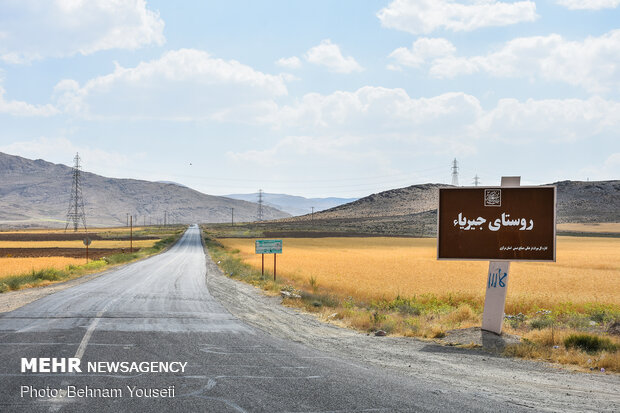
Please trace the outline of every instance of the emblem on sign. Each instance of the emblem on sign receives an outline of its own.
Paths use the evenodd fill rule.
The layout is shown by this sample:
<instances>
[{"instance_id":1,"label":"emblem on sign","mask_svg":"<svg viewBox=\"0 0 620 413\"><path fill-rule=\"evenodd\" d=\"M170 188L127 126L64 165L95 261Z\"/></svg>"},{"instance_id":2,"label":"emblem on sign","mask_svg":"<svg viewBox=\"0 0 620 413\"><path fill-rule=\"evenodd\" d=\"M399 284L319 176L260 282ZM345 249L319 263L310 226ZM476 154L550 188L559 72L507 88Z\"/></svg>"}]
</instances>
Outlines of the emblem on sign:
<instances>
[{"instance_id":1,"label":"emblem on sign","mask_svg":"<svg viewBox=\"0 0 620 413\"><path fill-rule=\"evenodd\" d=\"M484 206L497 206L497 207L501 206L501 189L485 189L484 196Z\"/></svg>"}]
</instances>

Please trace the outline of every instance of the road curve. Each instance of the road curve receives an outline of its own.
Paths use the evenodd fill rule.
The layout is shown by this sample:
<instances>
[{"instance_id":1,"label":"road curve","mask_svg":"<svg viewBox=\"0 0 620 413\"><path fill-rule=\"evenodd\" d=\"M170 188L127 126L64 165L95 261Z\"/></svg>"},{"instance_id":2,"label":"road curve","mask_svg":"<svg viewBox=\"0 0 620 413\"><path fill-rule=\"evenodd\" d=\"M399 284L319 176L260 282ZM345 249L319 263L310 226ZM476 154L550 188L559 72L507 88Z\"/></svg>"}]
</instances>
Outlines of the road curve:
<instances>
[{"instance_id":1,"label":"road curve","mask_svg":"<svg viewBox=\"0 0 620 413\"><path fill-rule=\"evenodd\" d=\"M150 411L156 409L169 411L244 412L341 412L450 411L532 411L522 406L504 402L485 393L484 389L462 392L448 382L432 382L350 359L333 357L329 352L314 350L289 340L271 336L233 316L211 296L206 285L207 265L198 227L192 226L175 245L166 252L108 273L93 280L45 297L0 317L0 411ZM80 358L82 368L89 362L187 362L182 372L93 372L21 373L21 358L54 358ZM70 397L64 389L71 387L75 389L122 389L121 397ZM128 389L168 389L174 386L174 397L158 398L133 396ZM48 388L61 390L56 398L35 391Z\"/></svg>"}]
</instances>

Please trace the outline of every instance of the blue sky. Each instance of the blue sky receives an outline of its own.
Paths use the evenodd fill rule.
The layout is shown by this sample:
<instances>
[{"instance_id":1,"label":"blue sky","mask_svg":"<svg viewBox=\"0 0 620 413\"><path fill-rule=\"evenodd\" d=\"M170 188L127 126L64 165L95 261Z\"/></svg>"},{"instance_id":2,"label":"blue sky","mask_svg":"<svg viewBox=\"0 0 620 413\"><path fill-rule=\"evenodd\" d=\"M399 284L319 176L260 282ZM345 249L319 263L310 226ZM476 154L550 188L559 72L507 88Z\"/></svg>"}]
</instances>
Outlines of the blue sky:
<instances>
[{"instance_id":1,"label":"blue sky","mask_svg":"<svg viewBox=\"0 0 620 413\"><path fill-rule=\"evenodd\" d=\"M76 150L82 155L85 169L106 176L175 181L210 194L268 191L308 196L361 196L387 189L428 182L450 183L451 160L459 159L461 185L470 185L477 174L485 185L497 185L502 175L522 175L522 185L568 180L620 179L620 0L496 1L492 0L298 1L197 1L9 0L0 2L0 152L70 164Z\"/></svg>"}]
</instances>

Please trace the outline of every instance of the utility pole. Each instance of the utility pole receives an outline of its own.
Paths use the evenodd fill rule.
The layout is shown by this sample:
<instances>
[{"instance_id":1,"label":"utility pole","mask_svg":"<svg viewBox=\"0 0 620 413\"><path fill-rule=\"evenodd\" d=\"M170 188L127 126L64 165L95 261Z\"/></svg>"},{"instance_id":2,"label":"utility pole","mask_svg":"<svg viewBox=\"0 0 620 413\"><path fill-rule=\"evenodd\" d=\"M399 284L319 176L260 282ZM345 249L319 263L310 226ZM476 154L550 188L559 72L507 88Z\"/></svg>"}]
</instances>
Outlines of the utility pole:
<instances>
[{"instance_id":1,"label":"utility pole","mask_svg":"<svg viewBox=\"0 0 620 413\"><path fill-rule=\"evenodd\" d=\"M85 230L87 229L85 219L84 200L83 200L81 184L81 171L80 158L77 152L74 158L74 164L72 173L73 175L73 180L71 190L71 196L68 211L66 217L65 233L70 223L71 223L74 229L77 233L80 222L82 222Z\"/></svg>"},{"instance_id":2,"label":"utility pole","mask_svg":"<svg viewBox=\"0 0 620 413\"><path fill-rule=\"evenodd\" d=\"M134 252L133 251L133 216L130 216L130 253Z\"/></svg>"},{"instance_id":3,"label":"utility pole","mask_svg":"<svg viewBox=\"0 0 620 413\"><path fill-rule=\"evenodd\" d=\"M456 158L454 158L452 165L452 185L455 186L459 186L458 179L458 171L459 167L458 166L458 162Z\"/></svg>"},{"instance_id":4,"label":"utility pole","mask_svg":"<svg viewBox=\"0 0 620 413\"><path fill-rule=\"evenodd\" d=\"M126 227L129 227L129 213L126 213Z\"/></svg>"},{"instance_id":5,"label":"utility pole","mask_svg":"<svg viewBox=\"0 0 620 413\"><path fill-rule=\"evenodd\" d=\"M229 208L231 209L231 227L235 226L234 225L234 207Z\"/></svg>"},{"instance_id":6,"label":"utility pole","mask_svg":"<svg viewBox=\"0 0 620 413\"><path fill-rule=\"evenodd\" d=\"M311 216L311 220L313 223L314 212L314 208L312 205L311 209L312 209Z\"/></svg>"},{"instance_id":7,"label":"utility pole","mask_svg":"<svg viewBox=\"0 0 620 413\"><path fill-rule=\"evenodd\" d=\"M258 196L258 214L257 221L263 221L263 190L261 189L259 189Z\"/></svg>"},{"instance_id":8,"label":"utility pole","mask_svg":"<svg viewBox=\"0 0 620 413\"><path fill-rule=\"evenodd\" d=\"M473 179L474 186L479 186L480 182L480 179L478 175L476 174L474 178Z\"/></svg>"}]
</instances>

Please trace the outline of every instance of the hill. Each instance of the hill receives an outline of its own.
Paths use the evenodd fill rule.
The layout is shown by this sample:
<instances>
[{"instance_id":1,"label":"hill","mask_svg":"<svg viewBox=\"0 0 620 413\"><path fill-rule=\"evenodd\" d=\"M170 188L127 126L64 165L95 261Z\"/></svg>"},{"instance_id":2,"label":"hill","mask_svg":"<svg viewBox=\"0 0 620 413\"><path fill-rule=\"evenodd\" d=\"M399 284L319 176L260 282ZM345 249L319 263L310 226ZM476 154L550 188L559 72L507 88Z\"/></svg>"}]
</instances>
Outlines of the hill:
<instances>
[{"instance_id":1,"label":"hill","mask_svg":"<svg viewBox=\"0 0 620 413\"><path fill-rule=\"evenodd\" d=\"M273 231L270 236L302 236L304 232L308 236L317 236L321 233L334 237L334 231L350 234L380 235L431 236L436 234L436 214L438 189L449 185L435 184L425 184L390 190L370 195L353 202L310 215L281 219L274 222L271 226L263 225L265 231ZM557 223L591 223L620 222L620 180L591 182L569 181L556 182L557 190Z\"/></svg>"},{"instance_id":2,"label":"hill","mask_svg":"<svg viewBox=\"0 0 620 413\"><path fill-rule=\"evenodd\" d=\"M284 194L263 193L263 198L266 205L288 213L292 215L304 215L311 212L313 206L315 212L328 209L357 200L357 198L338 198L334 197L320 198L308 198ZM253 202L257 201L257 193L239 194L224 195L225 197Z\"/></svg>"},{"instance_id":3,"label":"hill","mask_svg":"<svg viewBox=\"0 0 620 413\"><path fill-rule=\"evenodd\" d=\"M125 225L127 213L133 214L135 224L152 223L154 224L162 220L167 210L169 223L218 222L229 222L231 217L230 208L234 208L235 221L252 221L256 218L257 204L218 196L207 195L192 189L173 183L151 182L139 180L109 178L87 172L82 172L82 187L88 226L112 226ZM72 180L72 169L64 165L51 163L43 160L32 160L0 152L0 227L29 226L63 226L70 198L70 191ZM289 214L267 206L264 210L265 219L276 219L289 216Z\"/></svg>"}]
</instances>

